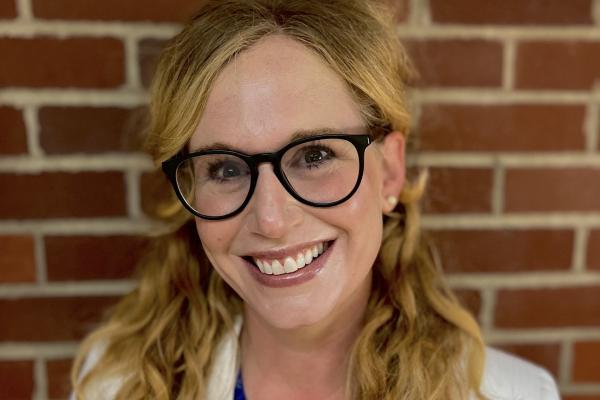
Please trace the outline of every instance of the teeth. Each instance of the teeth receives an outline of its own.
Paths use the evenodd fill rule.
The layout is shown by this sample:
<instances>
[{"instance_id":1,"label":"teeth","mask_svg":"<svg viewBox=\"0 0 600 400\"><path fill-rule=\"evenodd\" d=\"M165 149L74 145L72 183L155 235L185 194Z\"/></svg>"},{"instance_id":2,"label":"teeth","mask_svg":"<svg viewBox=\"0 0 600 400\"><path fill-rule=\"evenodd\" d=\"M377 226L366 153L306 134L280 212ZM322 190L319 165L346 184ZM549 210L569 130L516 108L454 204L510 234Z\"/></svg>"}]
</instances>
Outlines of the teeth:
<instances>
[{"instance_id":1,"label":"teeth","mask_svg":"<svg viewBox=\"0 0 600 400\"><path fill-rule=\"evenodd\" d=\"M285 273L285 271L283 267L279 261L278 260L274 260L276 261L273 261L272 266L271 264L272 270L274 275L281 275L281 274Z\"/></svg>"},{"instance_id":2,"label":"teeth","mask_svg":"<svg viewBox=\"0 0 600 400\"><path fill-rule=\"evenodd\" d=\"M285 260L284 265L284 269L285 273L289 273L294 272L299 269L295 261L292 257L287 257Z\"/></svg>"},{"instance_id":3,"label":"teeth","mask_svg":"<svg viewBox=\"0 0 600 400\"><path fill-rule=\"evenodd\" d=\"M328 248L327 243L322 242L314 246L299 253L298 254L295 259L291 257L286 257L284 261L274 260L270 263L267 261L255 258L253 259L260 271L265 274L281 275L281 274L294 272L308 265Z\"/></svg>"},{"instance_id":4,"label":"teeth","mask_svg":"<svg viewBox=\"0 0 600 400\"><path fill-rule=\"evenodd\" d=\"M264 269L260 271L266 274L273 274L273 271L271 266L268 262L264 261L263 263L262 261L263 268ZM256 260L259 261L261 260Z\"/></svg>"},{"instance_id":5,"label":"teeth","mask_svg":"<svg viewBox=\"0 0 600 400\"><path fill-rule=\"evenodd\" d=\"M258 260L256 260L256 263L259 269L262 273L265 273L265 269L264 269L262 261Z\"/></svg>"},{"instance_id":6,"label":"teeth","mask_svg":"<svg viewBox=\"0 0 600 400\"><path fill-rule=\"evenodd\" d=\"M309 249L305 251L304 256L306 264L310 264L312 262L313 258L313 254L311 250Z\"/></svg>"},{"instance_id":7,"label":"teeth","mask_svg":"<svg viewBox=\"0 0 600 400\"><path fill-rule=\"evenodd\" d=\"M299 253L296 259L296 263L298 268L299 269L305 266L306 264L304 256L302 253Z\"/></svg>"}]
</instances>

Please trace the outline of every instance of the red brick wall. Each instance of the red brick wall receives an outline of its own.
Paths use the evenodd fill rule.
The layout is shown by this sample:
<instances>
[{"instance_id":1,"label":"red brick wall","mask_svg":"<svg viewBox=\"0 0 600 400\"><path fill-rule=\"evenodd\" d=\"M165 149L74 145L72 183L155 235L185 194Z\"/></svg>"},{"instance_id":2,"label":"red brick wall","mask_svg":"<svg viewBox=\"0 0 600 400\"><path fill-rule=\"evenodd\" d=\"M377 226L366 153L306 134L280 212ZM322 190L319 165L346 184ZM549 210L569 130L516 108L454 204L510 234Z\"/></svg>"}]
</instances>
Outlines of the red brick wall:
<instances>
[{"instance_id":1,"label":"red brick wall","mask_svg":"<svg viewBox=\"0 0 600 400\"><path fill-rule=\"evenodd\" d=\"M396 5L399 32L421 70L422 80L413 95L417 126L412 144L421 150L410 157L411 165L430 167L431 183L423 221L439 245L451 283L480 320L487 340L544 366L556 377L566 399L600 399L600 0L388 0ZM145 244L142 234L149 229L139 188L147 185L151 162L142 155L131 151L139 109L145 104L152 63L163 42L194 9L197 0L0 0L0 322L0 398L64 398L69 389L66 376L79 339L92 329L106 307L131 288L130 273Z\"/></svg>"}]
</instances>

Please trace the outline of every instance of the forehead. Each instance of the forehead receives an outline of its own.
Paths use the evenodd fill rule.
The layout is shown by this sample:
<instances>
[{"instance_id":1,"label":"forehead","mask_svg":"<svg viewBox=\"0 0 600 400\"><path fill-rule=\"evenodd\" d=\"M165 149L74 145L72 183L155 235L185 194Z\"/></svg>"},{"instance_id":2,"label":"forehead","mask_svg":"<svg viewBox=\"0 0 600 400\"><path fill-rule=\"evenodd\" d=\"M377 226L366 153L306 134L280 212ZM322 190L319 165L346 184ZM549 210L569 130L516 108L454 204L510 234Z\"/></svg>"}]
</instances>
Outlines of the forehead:
<instances>
[{"instance_id":1,"label":"forehead","mask_svg":"<svg viewBox=\"0 0 600 400\"><path fill-rule=\"evenodd\" d=\"M351 132L361 128L363 124L359 108L344 81L315 54L303 45L292 39L280 35L268 37L242 53L222 71L213 86L204 112L190 141L190 148L205 146L215 142L228 144L232 147L254 152L273 150L288 142L290 137L297 131L315 130L325 128Z\"/></svg>"}]
</instances>

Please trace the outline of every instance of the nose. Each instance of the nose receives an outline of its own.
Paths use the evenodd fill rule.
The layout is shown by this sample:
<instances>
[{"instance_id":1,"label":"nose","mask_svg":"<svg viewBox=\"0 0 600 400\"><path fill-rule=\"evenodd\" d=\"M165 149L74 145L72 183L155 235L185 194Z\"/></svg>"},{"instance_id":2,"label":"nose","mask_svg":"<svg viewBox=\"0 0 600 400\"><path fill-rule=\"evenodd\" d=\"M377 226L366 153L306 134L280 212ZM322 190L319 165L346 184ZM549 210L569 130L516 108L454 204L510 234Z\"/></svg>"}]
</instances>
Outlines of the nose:
<instances>
[{"instance_id":1,"label":"nose","mask_svg":"<svg viewBox=\"0 0 600 400\"><path fill-rule=\"evenodd\" d=\"M258 167L259 171L257 183L251 200L248 206L248 222L250 231L272 239L281 238L285 236L290 230L299 225L302 219L302 212L296 199L291 196L283 186L274 173L272 165L265 163Z\"/></svg>"}]
</instances>

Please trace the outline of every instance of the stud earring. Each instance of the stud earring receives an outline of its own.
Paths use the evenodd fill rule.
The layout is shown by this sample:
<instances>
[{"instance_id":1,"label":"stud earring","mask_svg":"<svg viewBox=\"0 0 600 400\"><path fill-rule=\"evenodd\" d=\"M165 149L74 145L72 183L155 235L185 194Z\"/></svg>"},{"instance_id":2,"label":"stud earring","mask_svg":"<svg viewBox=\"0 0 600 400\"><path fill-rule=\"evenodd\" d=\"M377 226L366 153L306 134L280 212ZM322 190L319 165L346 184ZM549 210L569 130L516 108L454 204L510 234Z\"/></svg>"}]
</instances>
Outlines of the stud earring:
<instances>
[{"instance_id":1,"label":"stud earring","mask_svg":"<svg viewBox=\"0 0 600 400\"><path fill-rule=\"evenodd\" d=\"M398 201L397 197L393 196L388 196L387 198L387 202L394 207L395 207L398 202Z\"/></svg>"}]
</instances>

